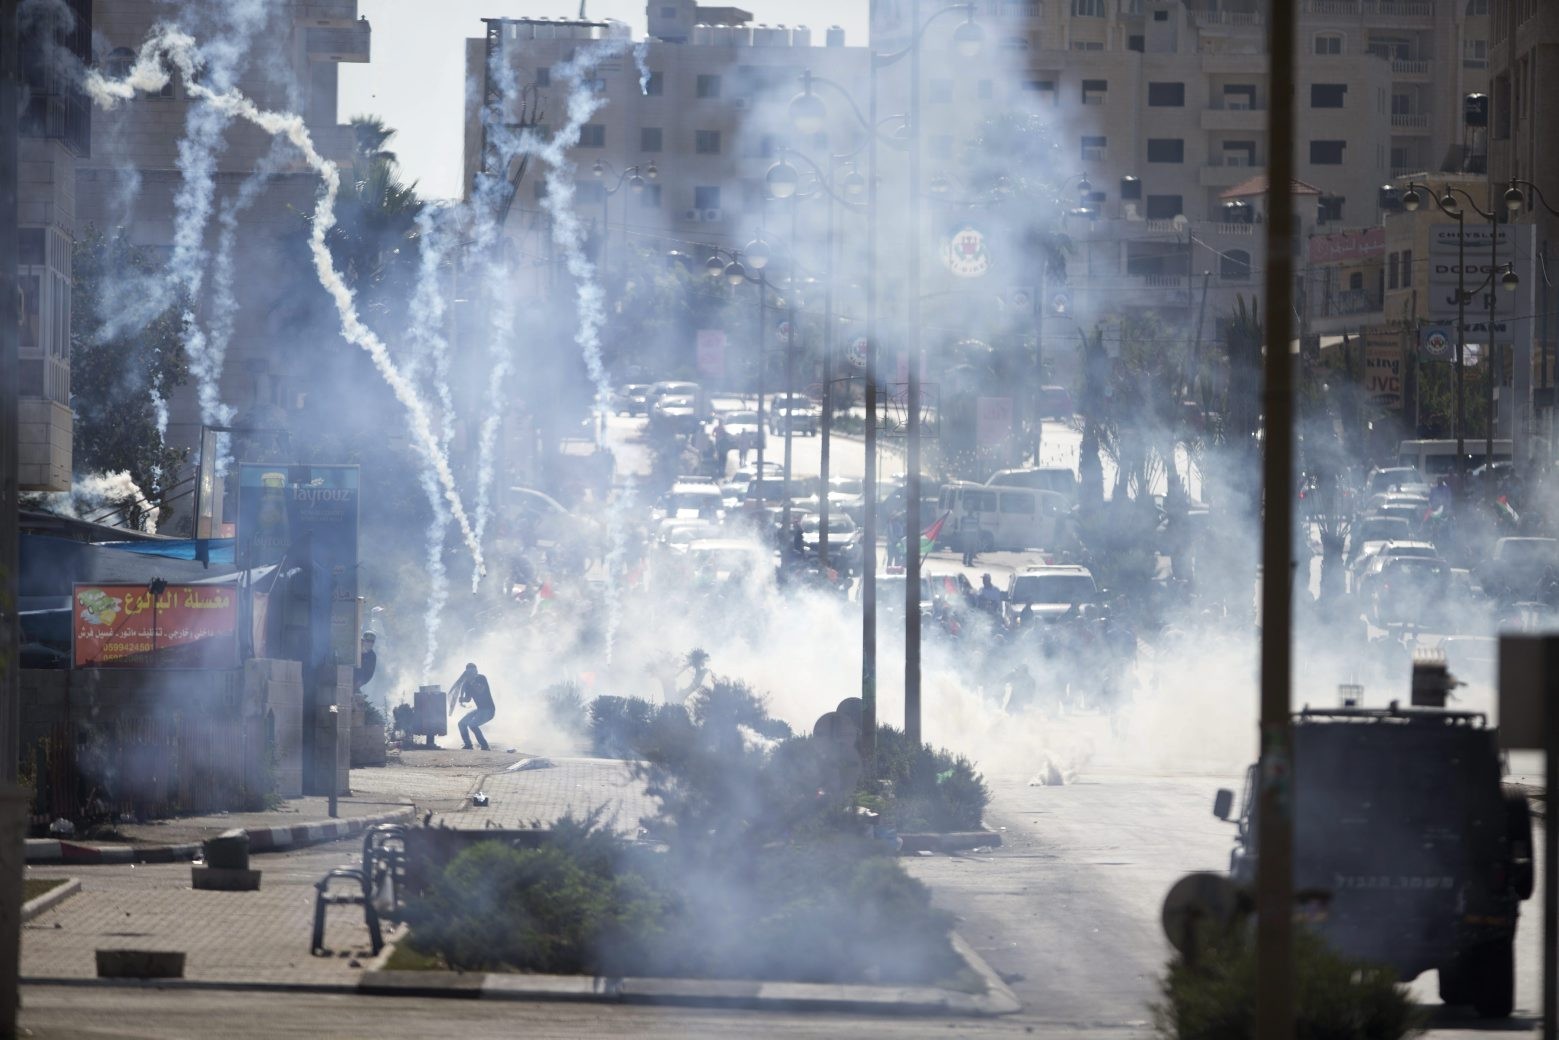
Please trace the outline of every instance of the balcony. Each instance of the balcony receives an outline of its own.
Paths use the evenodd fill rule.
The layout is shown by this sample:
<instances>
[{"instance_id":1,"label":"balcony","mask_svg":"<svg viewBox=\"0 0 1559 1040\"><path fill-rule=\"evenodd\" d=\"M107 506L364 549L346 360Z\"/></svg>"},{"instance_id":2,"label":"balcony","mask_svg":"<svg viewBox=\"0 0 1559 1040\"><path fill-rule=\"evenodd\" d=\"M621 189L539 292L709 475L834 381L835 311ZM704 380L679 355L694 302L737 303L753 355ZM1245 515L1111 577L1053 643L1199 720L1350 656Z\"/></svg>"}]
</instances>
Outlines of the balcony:
<instances>
[{"instance_id":1,"label":"balcony","mask_svg":"<svg viewBox=\"0 0 1559 1040\"><path fill-rule=\"evenodd\" d=\"M1357 290L1334 290L1317 301L1320 305L1318 312L1311 312L1317 317L1347 316L1379 312L1383 309L1383 301L1380 294L1369 290L1359 289Z\"/></svg>"},{"instance_id":2,"label":"balcony","mask_svg":"<svg viewBox=\"0 0 1559 1040\"><path fill-rule=\"evenodd\" d=\"M1205 28L1263 28L1265 24L1264 16L1259 13L1212 11L1197 11L1192 14L1198 25Z\"/></svg>"},{"instance_id":3,"label":"balcony","mask_svg":"<svg viewBox=\"0 0 1559 1040\"><path fill-rule=\"evenodd\" d=\"M1433 22L1433 0L1300 0L1300 14L1321 17L1391 19Z\"/></svg>"},{"instance_id":4,"label":"balcony","mask_svg":"<svg viewBox=\"0 0 1559 1040\"><path fill-rule=\"evenodd\" d=\"M1267 127L1267 113L1263 107L1243 109L1224 107L1215 104L1202 110L1200 116L1200 128L1205 131L1219 131L1254 132L1265 131Z\"/></svg>"},{"instance_id":5,"label":"balcony","mask_svg":"<svg viewBox=\"0 0 1559 1040\"><path fill-rule=\"evenodd\" d=\"M1419 80L1428 81L1433 75L1434 62L1426 60L1409 60L1393 59L1391 65L1394 79L1403 80Z\"/></svg>"},{"instance_id":6,"label":"balcony","mask_svg":"<svg viewBox=\"0 0 1559 1040\"><path fill-rule=\"evenodd\" d=\"M1429 133L1429 115L1418 113L1392 113L1391 118L1392 133Z\"/></svg>"},{"instance_id":7,"label":"balcony","mask_svg":"<svg viewBox=\"0 0 1559 1040\"><path fill-rule=\"evenodd\" d=\"M1200 237L1207 237L1218 236L1240 238L1251 238L1256 236L1259 225L1253 223L1207 220L1195 222L1195 233Z\"/></svg>"}]
</instances>

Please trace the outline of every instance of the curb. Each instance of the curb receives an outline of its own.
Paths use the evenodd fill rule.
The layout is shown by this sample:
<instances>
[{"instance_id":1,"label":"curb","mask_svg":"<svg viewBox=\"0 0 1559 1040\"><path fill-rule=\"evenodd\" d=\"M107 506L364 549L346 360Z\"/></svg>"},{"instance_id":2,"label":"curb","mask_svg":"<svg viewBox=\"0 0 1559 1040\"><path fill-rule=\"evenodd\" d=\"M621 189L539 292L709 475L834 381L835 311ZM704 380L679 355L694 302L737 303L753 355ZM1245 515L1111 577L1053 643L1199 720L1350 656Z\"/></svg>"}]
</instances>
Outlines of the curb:
<instances>
[{"instance_id":1,"label":"curb","mask_svg":"<svg viewBox=\"0 0 1559 1040\"><path fill-rule=\"evenodd\" d=\"M203 842L157 845L95 845L50 839L27 839L26 844L26 862L32 864L112 865L130 863L164 863L194 860L202 853ZM257 827L245 829L251 852L279 852L331 841L361 833L366 828L380 824L410 820L415 815L415 807L408 806L403 809L371 816L314 822L283 827Z\"/></svg>"},{"instance_id":2,"label":"curb","mask_svg":"<svg viewBox=\"0 0 1559 1040\"><path fill-rule=\"evenodd\" d=\"M918 833L900 834L902 854L914 854L925 851L930 852L953 853L977 848L998 847L1002 845L1001 833L985 831Z\"/></svg>"},{"instance_id":3,"label":"curb","mask_svg":"<svg viewBox=\"0 0 1559 1040\"><path fill-rule=\"evenodd\" d=\"M70 878L65 884L57 886L24 904L21 909L21 922L27 922L56 906L81 890L81 881L76 878Z\"/></svg>"},{"instance_id":4,"label":"curb","mask_svg":"<svg viewBox=\"0 0 1559 1040\"><path fill-rule=\"evenodd\" d=\"M1019 1012L1020 1002L994 971L956 932L950 936L954 949L986 984L989 991L979 995L927 986L840 985L739 980L700 980L665 978L627 978L369 970L354 984L238 982L178 979L159 980L22 977L23 986L43 986L327 994L541 1002L558 1001L780 1011L855 1013L887 1016L924 1015L991 1017Z\"/></svg>"},{"instance_id":5,"label":"curb","mask_svg":"<svg viewBox=\"0 0 1559 1040\"><path fill-rule=\"evenodd\" d=\"M1000 977L956 932L951 934L953 949L988 987L984 994L973 994L931 986L882 986L866 984L829 984L717 979L656 978L600 978L584 976L467 973L428 971L390 971L370 967L355 988L356 993L375 996L428 997L536 1002L557 1001L779 1011L847 1013L882 1015L937 1015L991 1017L1017 1012L1022 1006Z\"/></svg>"}]
</instances>

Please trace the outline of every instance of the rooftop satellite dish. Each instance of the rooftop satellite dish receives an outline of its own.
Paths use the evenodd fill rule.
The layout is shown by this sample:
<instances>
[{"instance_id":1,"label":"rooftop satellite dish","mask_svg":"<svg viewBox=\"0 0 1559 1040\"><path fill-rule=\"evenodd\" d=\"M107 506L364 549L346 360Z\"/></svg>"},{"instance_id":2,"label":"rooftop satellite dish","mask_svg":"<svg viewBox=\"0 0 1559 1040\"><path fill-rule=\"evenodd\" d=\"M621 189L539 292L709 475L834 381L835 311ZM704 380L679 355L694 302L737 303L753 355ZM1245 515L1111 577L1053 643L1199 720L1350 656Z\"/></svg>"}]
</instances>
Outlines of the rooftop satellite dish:
<instances>
[{"instance_id":1,"label":"rooftop satellite dish","mask_svg":"<svg viewBox=\"0 0 1559 1040\"><path fill-rule=\"evenodd\" d=\"M1197 872L1185 876L1174 884L1165 898L1161 916L1162 926L1171 944L1184 957L1193 958L1209 939L1225 931L1234 924L1238 909L1239 897L1235 884L1225 875L1208 872Z\"/></svg>"},{"instance_id":2,"label":"rooftop satellite dish","mask_svg":"<svg viewBox=\"0 0 1559 1040\"><path fill-rule=\"evenodd\" d=\"M1189 224L1188 218L1183 214L1177 214L1171 221L1172 226L1176 232L1181 232L1185 230Z\"/></svg>"}]
</instances>

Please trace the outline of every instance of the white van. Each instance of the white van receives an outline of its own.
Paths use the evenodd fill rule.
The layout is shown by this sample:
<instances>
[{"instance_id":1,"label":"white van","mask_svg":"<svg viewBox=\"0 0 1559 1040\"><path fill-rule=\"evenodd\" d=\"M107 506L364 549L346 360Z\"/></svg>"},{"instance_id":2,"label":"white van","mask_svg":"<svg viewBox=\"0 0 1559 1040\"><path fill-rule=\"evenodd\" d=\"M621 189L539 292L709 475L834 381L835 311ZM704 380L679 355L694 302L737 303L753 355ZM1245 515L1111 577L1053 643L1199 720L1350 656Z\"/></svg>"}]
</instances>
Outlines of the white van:
<instances>
[{"instance_id":1,"label":"white van","mask_svg":"<svg viewBox=\"0 0 1559 1040\"><path fill-rule=\"evenodd\" d=\"M1039 549L1061 549L1070 537L1070 504L1065 495L1052 491L1020 487L981 485L970 481L943 485L939 502L940 512L946 516L938 542L957 548L961 546L962 533L970 526L978 527L980 551Z\"/></svg>"}]
</instances>

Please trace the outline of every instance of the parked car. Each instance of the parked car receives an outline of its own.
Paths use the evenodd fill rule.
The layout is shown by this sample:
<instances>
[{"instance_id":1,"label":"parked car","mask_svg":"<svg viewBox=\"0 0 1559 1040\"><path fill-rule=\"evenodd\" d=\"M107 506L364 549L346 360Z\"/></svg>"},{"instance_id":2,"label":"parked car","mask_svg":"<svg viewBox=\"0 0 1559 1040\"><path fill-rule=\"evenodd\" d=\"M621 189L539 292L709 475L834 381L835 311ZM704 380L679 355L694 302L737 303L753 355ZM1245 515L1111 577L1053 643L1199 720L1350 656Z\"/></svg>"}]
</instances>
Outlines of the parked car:
<instances>
[{"instance_id":1,"label":"parked car","mask_svg":"<svg viewBox=\"0 0 1559 1040\"><path fill-rule=\"evenodd\" d=\"M1005 616L1010 619L1029 610L1036 618L1053 620L1095 601L1098 591L1091 570L1081 565L1044 565L1025 568L1010 576L1003 606Z\"/></svg>"},{"instance_id":2,"label":"parked car","mask_svg":"<svg viewBox=\"0 0 1559 1040\"><path fill-rule=\"evenodd\" d=\"M1362 556L1372 554L1386 541L1408 541L1412 539L1413 525L1402 517L1380 516L1363 517L1354 525L1350 533L1347 559L1350 563Z\"/></svg>"},{"instance_id":3,"label":"parked car","mask_svg":"<svg viewBox=\"0 0 1559 1040\"><path fill-rule=\"evenodd\" d=\"M852 572L859 568L862 559L861 532L849 517L841 513L832 513L828 520L830 563L837 569ZM802 518L802 541L806 551L816 553L821 539L821 517L813 515Z\"/></svg>"},{"instance_id":4,"label":"parked car","mask_svg":"<svg viewBox=\"0 0 1559 1040\"><path fill-rule=\"evenodd\" d=\"M625 384L618 389L613 398L613 407L616 414L629 416L646 415L648 410L648 392L650 388L647 384Z\"/></svg>"},{"instance_id":5,"label":"parked car","mask_svg":"<svg viewBox=\"0 0 1559 1040\"><path fill-rule=\"evenodd\" d=\"M1382 628L1401 626L1430 627L1438 631L1445 621L1452 581L1452 570L1445 561L1436 557L1397 556L1385 558L1369 577L1367 605L1372 622Z\"/></svg>"},{"instance_id":6,"label":"parked car","mask_svg":"<svg viewBox=\"0 0 1559 1040\"><path fill-rule=\"evenodd\" d=\"M1492 553L1480 574L1485 593L1502 602L1543 600L1559 576L1559 540L1539 537L1508 537L1496 540Z\"/></svg>"},{"instance_id":7,"label":"parked car","mask_svg":"<svg viewBox=\"0 0 1559 1040\"><path fill-rule=\"evenodd\" d=\"M729 412L722 419L727 432L735 441L738 448L745 447L750 451L755 450L761 445L766 446L766 435L755 411L749 410Z\"/></svg>"},{"instance_id":8,"label":"parked car","mask_svg":"<svg viewBox=\"0 0 1559 1040\"><path fill-rule=\"evenodd\" d=\"M1048 385L1040 388L1037 402L1038 414L1041 419L1062 420L1071 420L1075 414L1075 405L1071 394L1064 386Z\"/></svg>"},{"instance_id":9,"label":"parked car","mask_svg":"<svg viewBox=\"0 0 1559 1040\"><path fill-rule=\"evenodd\" d=\"M1428 481L1416 467L1411 466L1378 467L1370 471L1366 480L1365 495L1370 496L1391 492L1399 492L1428 496L1430 489Z\"/></svg>"},{"instance_id":10,"label":"parked car","mask_svg":"<svg viewBox=\"0 0 1559 1040\"><path fill-rule=\"evenodd\" d=\"M1072 469L1061 467L1041 467L1037 468L1020 468L999 470L986 481L987 486L1021 487L1053 492L1064 495L1070 504L1075 505L1077 500L1077 477Z\"/></svg>"},{"instance_id":11,"label":"parked car","mask_svg":"<svg viewBox=\"0 0 1559 1040\"><path fill-rule=\"evenodd\" d=\"M821 411L809 398L801 394L785 395L781 394L774 397L769 406L767 416L770 432L777 436L783 434L788 426L793 434L816 436L820 427Z\"/></svg>"},{"instance_id":12,"label":"parked car","mask_svg":"<svg viewBox=\"0 0 1559 1040\"><path fill-rule=\"evenodd\" d=\"M1403 558L1429 559L1444 563L1433 543L1421 541L1388 541L1383 543L1374 552L1356 559L1353 570L1353 591L1366 605L1373 592L1372 586L1381 569L1387 561Z\"/></svg>"},{"instance_id":13,"label":"parked car","mask_svg":"<svg viewBox=\"0 0 1559 1040\"><path fill-rule=\"evenodd\" d=\"M1063 494L1030 488L986 485L958 482L942 486L938 515L947 514L939 542L954 546L968 525L978 525L980 551L1039 549L1059 549L1070 537L1071 505ZM936 517L922 515L925 524Z\"/></svg>"},{"instance_id":14,"label":"parked car","mask_svg":"<svg viewBox=\"0 0 1559 1040\"><path fill-rule=\"evenodd\" d=\"M696 398L691 396L673 395L664 395L651 407L651 423L679 434L693 433L698 427L701 421Z\"/></svg>"}]
</instances>

